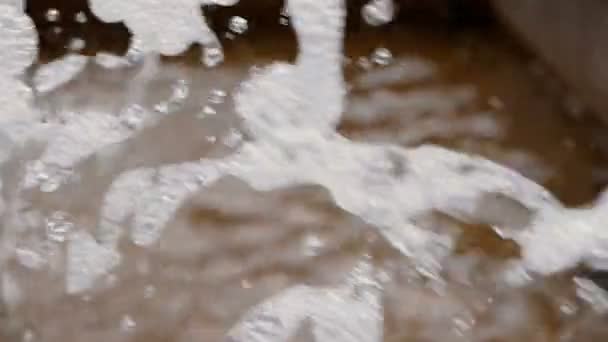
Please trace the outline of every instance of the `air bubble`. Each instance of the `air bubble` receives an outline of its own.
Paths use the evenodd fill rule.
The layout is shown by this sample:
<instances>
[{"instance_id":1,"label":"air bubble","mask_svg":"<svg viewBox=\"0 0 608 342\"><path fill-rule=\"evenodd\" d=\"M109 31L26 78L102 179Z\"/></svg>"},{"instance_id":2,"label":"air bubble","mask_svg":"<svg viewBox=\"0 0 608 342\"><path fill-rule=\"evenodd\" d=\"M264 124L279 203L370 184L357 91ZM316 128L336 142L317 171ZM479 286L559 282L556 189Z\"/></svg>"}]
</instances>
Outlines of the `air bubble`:
<instances>
[{"instance_id":1,"label":"air bubble","mask_svg":"<svg viewBox=\"0 0 608 342\"><path fill-rule=\"evenodd\" d=\"M80 51L84 49L86 45L86 43L83 39L79 38L73 38L75 39L71 39L68 45L68 49L76 52Z\"/></svg>"},{"instance_id":2,"label":"air bubble","mask_svg":"<svg viewBox=\"0 0 608 342\"><path fill-rule=\"evenodd\" d=\"M372 0L362 8L362 16L366 23L372 26L378 26L383 25L389 23L393 19L395 12L395 6L392 0Z\"/></svg>"},{"instance_id":3,"label":"air bubble","mask_svg":"<svg viewBox=\"0 0 608 342\"><path fill-rule=\"evenodd\" d=\"M205 47L203 53L203 62L207 67L212 68L216 67L217 66L223 62L224 58L223 52L221 48L217 46L213 46L211 47Z\"/></svg>"},{"instance_id":4,"label":"air bubble","mask_svg":"<svg viewBox=\"0 0 608 342\"><path fill-rule=\"evenodd\" d=\"M229 26L229 30L236 34L244 34L248 29L248 21L244 18L239 16L235 16L230 19Z\"/></svg>"},{"instance_id":5,"label":"air bubble","mask_svg":"<svg viewBox=\"0 0 608 342\"><path fill-rule=\"evenodd\" d=\"M376 48L372 54L371 59L375 64L383 66L389 65L392 62L393 58L391 51L385 48Z\"/></svg>"},{"instance_id":6,"label":"air bubble","mask_svg":"<svg viewBox=\"0 0 608 342\"><path fill-rule=\"evenodd\" d=\"M60 19L60 12L58 9L54 8L51 8L47 10L45 14L45 17L48 22L58 22Z\"/></svg>"},{"instance_id":7,"label":"air bubble","mask_svg":"<svg viewBox=\"0 0 608 342\"><path fill-rule=\"evenodd\" d=\"M87 22L88 20L87 16L86 15L83 11L79 11L81 12L77 12L74 16L74 20L79 23L83 24Z\"/></svg>"}]
</instances>

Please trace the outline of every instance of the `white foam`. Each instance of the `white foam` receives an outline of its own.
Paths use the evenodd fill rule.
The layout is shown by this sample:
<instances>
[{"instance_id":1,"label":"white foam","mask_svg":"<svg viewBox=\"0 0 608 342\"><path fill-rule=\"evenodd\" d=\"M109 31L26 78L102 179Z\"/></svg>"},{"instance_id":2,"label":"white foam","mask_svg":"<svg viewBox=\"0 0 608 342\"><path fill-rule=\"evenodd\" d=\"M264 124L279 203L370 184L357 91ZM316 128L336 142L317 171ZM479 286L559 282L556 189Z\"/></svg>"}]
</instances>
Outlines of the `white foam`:
<instances>
[{"instance_id":1,"label":"white foam","mask_svg":"<svg viewBox=\"0 0 608 342\"><path fill-rule=\"evenodd\" d=\"M11 5L0 4L0 60L2 64L0 71L0 106L0 124L5 124L28 120L37 116L30 106L31 98L31 90L18 77L36 60L38 39L33 21L19 9ZM19 2L11 1L12 5Z\"/></svg>"},{"instance_id":2,"label":"white foam","mask_svg":"<svg viewBox=\"0 0 608 342\"><path fill-rule=\"evenodd\" d=\"M88 62L88 57L75 54L69 54L59 59L43 65L37 69L36 73L33 80L35 89L39 92L43 93L51 91L61 86L66 84L73 79L84 70Z\"/></svg>"},{"instance_id":3,"label":"white foam","mask_svg":"<svg viewBox=\"0 0 608 342\"><path fill-rule=\"evenodd\" d=\"M258 305L245 314L241 321L228 332L228 340L236 342L273 342L286 341L296 335L300 327L308 321L311 334L316 342L378 342L382 340L383 332L381 297L382 287L380 283L374 279L372 266L364 261L354 269L344 283L335 287L321 288L300 285L288 289Z\"/></svg>"},{"instance_id":4,"label":"white foam","mask_svg":"<svg viewBox=\"0 0 608 342\"><path fill-rule=\"evenodd\" d=\"M199 43L206 46L219 46L218 39L214 32L208 26L201 10L201 5L214 4L224 6L234 5L239 0L177 0L169 2L161 0L134 0L130 1L114 0L90 0L90 8L101 20L108 22L124 22L136 39L142 42L142 48L148 52L156 52L167 55L176 55L182 53L193 43Z\"/></svg>"},{"instance_id":5,"label":"white foam","mask_svg":"<svg viewBox=\"0 0 608 342\"><path fill-rule=\"evenodd\" d=\"M115 250L99 245L91 235L83 231L78 231L71 235L67 250L66 290L70 294L77 294L93 287L100 276L106 275L113 268L119 263L120 256Z\"/></svg>"},{"instance_id":6,"label":"white foam","mask_svg":"<svg viewBox=\"0 0 608 342\"><path fill-rule=\"evenodd\" d=\"M102 210L101 227L118 225L130 215L134 216L136 230L152 231L155 239L184 199L199 187L192 180L198 172L212 172L211 181L228 174L245 180L260 191L301 184L320 184L328 189L340 207L362 218L378 228L396 248L416 260L428 264L428 260L443 257L446 251L435 247L442 239L432 232L415 227L411 218L435 209L462 219L475 219L476 211L485 194L501 194L514 199L534 212L560 206L546 190L517 173L486 160L431 146L425 146L409 150L396 147L353 143L335 133L335 126L341 115L345 93L341 67L344 14L343 2L338 0L320 3L312 0L290 0L288 4L300 46L300 52L295 65L275 64L255 74L241 86L235 97L236 108L254 141L243 144L237 153L221 161L206 160L202 164L190 163L160 168L165 178L181 181L152 185L144 200L130 184L143 179L137 170L126 174L112 188ZM180 183L196 185L186 191ZM170 192L171 201L159 202Z\"/></svg>"}]
</instances>

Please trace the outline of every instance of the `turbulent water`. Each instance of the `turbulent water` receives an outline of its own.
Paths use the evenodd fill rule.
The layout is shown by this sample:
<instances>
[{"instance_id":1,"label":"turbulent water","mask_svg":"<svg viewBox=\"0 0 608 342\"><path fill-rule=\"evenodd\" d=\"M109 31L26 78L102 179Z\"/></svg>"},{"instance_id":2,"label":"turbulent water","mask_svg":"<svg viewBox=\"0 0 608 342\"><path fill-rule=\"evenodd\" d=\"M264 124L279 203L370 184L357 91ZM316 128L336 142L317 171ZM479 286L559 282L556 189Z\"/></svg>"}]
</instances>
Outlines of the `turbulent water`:
<instances>
[{"instance_id":1,"label":"turbulent water","mask_svg":"<svg viewBox=\"0 0 608 342\"><path fill-rule=\"evenodd\" d=\"M105 22L124 22L133 35L127 55L85 57L76 52L30 71L38 48L35 27L16 2L0 5L0 90L2 181L2 295L9 321L3 329L24 340L57 341L86 336L88 341L161 340L166 332L154 329L155 321L139 319L152 311L163 324L185 326L179 341L379 341L424 340L485 341L503 336L528 340L534 337L536 306L523 295L549 277L582 264L598 269L608 268L607 199L602 195L591 207L568 209L545 188L514 170L481 157L432 145L405 147L372 140L364 142L337 132L342 119L354 126L373 122L393 108L416 113L434 111L447 113L471 96L467 90L423 90L406 97L386 91L375 93L343 118L346 108L343 47L346 10L344 0L288 0L284 9L297 36L298 53L294 63L274 63L253 69L245 80L231 80L230 69L222 70L224 82L238 84L232 93L218 81L195 107L188 103L196 79L160 67L158 54L179 55L193 43L203 44L202 64L215 68L224 58L218 39L198 11L201 5L233 6L237 1L121 1L91 0L91 10ZM464 225L486 224L504 239L515 240L521 251L517 258L485 265L477 259L456 254L458 236ZM366 63L384 66L353 81L358 90L423 80L436 73L434 66L417 59L395 60L387 49L377 49ZM418 125L416 132L402 136L404 145L416 145L419 136L453 134L501 135L491 116L479 114L449 128L433 119ZM92 108L79 103L81 75L89 71L102 90L95 96L120 98L118 107ZM390 1L372 0L360 13L371 26L389 22L398 8ZM577 278L578 297L595 304L595 312L607 309L602 291L586 280ZM569 294L558 305L563 315L582 317ZM164 72L181 76L171 80L168 93L153 88ZM53 104L54 90L72 85L72 96ZM244 34L248 22L237 18L231 21L232 34ZM184 222L189 207L206 231ZM155 139L160 129L172 129L181 138ZM147 302L134 308L124 304L139 297ZM128 82L116 82L123 73L133 74ZM205 127L195 127L194 120L203 120ZM95 312L111 312L112 320ZM83 315L70 317L72 308Z\"/></svg>"}]
</instances>

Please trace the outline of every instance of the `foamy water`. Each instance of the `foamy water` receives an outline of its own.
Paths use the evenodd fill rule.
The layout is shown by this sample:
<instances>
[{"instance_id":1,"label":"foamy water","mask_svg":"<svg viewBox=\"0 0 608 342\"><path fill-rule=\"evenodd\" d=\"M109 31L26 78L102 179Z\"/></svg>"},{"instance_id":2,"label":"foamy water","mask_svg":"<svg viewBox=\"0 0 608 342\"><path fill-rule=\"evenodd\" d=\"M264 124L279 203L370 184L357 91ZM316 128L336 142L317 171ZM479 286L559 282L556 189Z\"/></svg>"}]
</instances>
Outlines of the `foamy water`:
<instances>
[{"instance_id":1,"label":"foamy water","mask_svg":"<svg viewBox=\"0 0 608 342\"><path fill-rule=\"evenodd\" d=\"M386 322L400 315L403 322L417 319L409 310L395 310L387 299L406 298L419 300L419 316L432 325L422 336L430 339L483 340L509 329L526 325L516 318L527 313L529 302L510 304L508 312L492 311L498 323L472 332L478 315L490 304L466 300L470 294L454 294L434 305L446 282L443 273L452 270L462 276L475 266L453 255L458 237L443 224L426 224L423 218L444 215L464 223L490 225L501 237L514 240L521 248L521 257L495 268L493 286L524 287L536 279L569 270L581 263L600 269L608 268L608 234L601 228L607 218L605 195L589 208L566 209L547 189L511 169L478 156L429 145L407 148L386 143L354 141L336 132L346 107L347 88L343 74L343 45L346 10L343 0L288 0L286 10L298 39L298 55L293 64L276 62L255 70L230 93L220 87L211 89L199 114L207 119L234 110L241 128L204 137L211 146L221 142L228 152L220 156L177 162L144 163L137 160L137 153L156 154L136 147L125 167L113 168L119 144L140 139L146 132L181 119L180 109L190 96L188 75L176 79L165 99L147 106L147 87L160 69L158 54L175 55L184 52L193 42L204 45L203 64L216 67L224 57L217 37L199 14L200 4L234 5L236 1L180 1L169 5L162 1L91 1L91 9L106 22L123 21L132 33L131 47L125 57L98 55L93 59L75 54L37 68L29 84L23 76L34 61L37 41L32 21L14 4L0 6L0 59L4 63L0 72L0 107L4 147L2 259L4 302L15 312L28 312L27 304L54 299L26 299L30 285L17 283L9 262L14 259L31 269L52 269L60 291L86 302L90 291L113 288L122 268L133 263L142 275L154 271L173 280L184 277L223 298L238 297L231 286L220 290L205 282L246 274L268 282L251 303L226 303L203 314L211 321L232 322L231 327L216 323L210 331L192 333L212 340L249 341L284 341L311 338L317 341L383 341ZM263 254L264 245L281 245L281 232L269 230L254 206L221 196L223 183L236 180L243 197L256 202L247 191L274 193L305 186L321 188L333 206L359 223L345 223L353 231L336 240L359 241L355 233L364 231L363 245L345 261L337 257L330 266L338 270L328 285L307 284L291 280L265 278L257 273L276 256ZM80 74L91 68L134 72L124 91L128 103L115 111L84 109L72 111L36 106L34 100L79 81ZM227 205L255 223L232 234L218 233L219 246L206 245L200 236L179 224L179 212L190 201L201 196L223 210ZM359 89L377 88L401 82L416 82L433 77L435 67L415 59L394 62L388 52L376 49L371 60L378 65L391 64L387 68L365 74L354 82ZM89 216L34 207L31 193L62 193L65 201L79 202L73 183L84 189L89 185L79 179L78 169L89 161L107 188L91 190L91 202L98 205ZM173 239L186 250L210 257L209 265L184 271L141 264L124 256L140 253L129 249L162 246ZM428 92L407 98L384 91L368 102L369 108L390 107L450 113L457 101L468 102L471 95L465 91ZM287 236L283 269L293 265L315 268L308 258L324 247L323 230L298 240L307 251L294 254L293 237ZM397 11L392 1L371 0L361 11L370 26L389 23ZM481 114L461 124L461 132L495 136L502 134L489 116ZM129 313L119 313L120 336L96 334L96 339L128 340L139 324ZM440 120L418 125L420 136L453 134L459 127L441 128ZM260 250L244 260L219 260L214 257L233 247ZM602 298L601 290L579 281L579 297L595 302ZM351 122L368 123L379 118L370 110L349 113ZM425 286L414 296L403 282L424 282L438 292L425 295ZM167 315L187 305L190 297L176 297L176 308L166 305ZM316 230L318 222L302 216L296 226ZM40 333L52 340L62 335L48 324ZM231 31L247 31L242 20L234 19ZM377 261L380 253L394 253L389 262ZM251 289L250 280L241 277L239 288ZM508 207L517 207L520 214L504 217ZM451 328L434 331L432 324L440 326L448 320ZM417 140L414 132L403 139L413 146ZM260 211L273 212L273 206L259 203ZM299 210L313 210L295 206L293 220ZM157 290L146 286L148 297ZM125 252L124 241L133 243Z\"/></svg>"}]
</instances>

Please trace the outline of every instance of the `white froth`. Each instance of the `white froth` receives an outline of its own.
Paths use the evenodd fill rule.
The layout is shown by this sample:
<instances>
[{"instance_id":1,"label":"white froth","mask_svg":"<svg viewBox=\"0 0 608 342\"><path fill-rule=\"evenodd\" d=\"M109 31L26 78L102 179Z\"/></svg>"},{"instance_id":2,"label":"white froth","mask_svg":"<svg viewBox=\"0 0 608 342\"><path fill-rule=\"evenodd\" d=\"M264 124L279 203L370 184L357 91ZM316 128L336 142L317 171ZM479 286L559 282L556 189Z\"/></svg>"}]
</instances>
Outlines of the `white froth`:
<instances>
[{"instance_id":1,"label":"white froth","mask_svg":"<svg viewBox=\"0 0 608 342\"><path fill-rule=\"evenodd\" d=\"M118 115L103 112L87 111L79 113L67 112L63 113L57 122L52 122L47 125L45 139L48 143L40 158L30 164L38 166L27 169L23 179L23 188L30 188L54 182L58 186L65 181L65 177L70 175L72 170L80 161L107 146L119 143L127 139L147 125L155 122L158 116L138 106L126 108Z\"/></svg>"},{"instance_id":2,"label":"white froth","mask_svg":"<svg viewBox=\"0 0 608 342\"><path fill-rule=\"evenodd\" d=\"M60 59L53 61L38 68L33 80L35 89L39 92L43 93L51 91L67 83L73 79L84 70L88 61L88 57L74 54L69 54Z\"/></svg>"},{"instance_id":3,"label":"white froth","mask_svg":"<svg viewBox=\"0 0 608 342\"><path fill-rule=\"evenodd\" d=\"M245 180L258 190L270 190L298 184L320 184L328 189L339 206L377 227L395 247L421 263L428 264L430 259L442 258L447 252L435 245L445 243L444 239L432 232L417 228L411 218L436 210L469 221L475 221L478 208L487 194L500 194L515 200L534 213L558 210L562 206L545 189L513 171L484 159L450 151L439 147L428 146L407 150L391 146L357 144L336 134L335 126L342 112L345 91L341 68L344 10L342 1L319 2L310 0L290 0L287 5L298 36L300 51L295 65L275 64L255 74L243 84L235 96L236 109L254 140L241 146L237 153L220 161L206 161L201 164L190 163L162 168L163 179L175 179L167 183L152 184L144 199L129 185L143 180L138 170L128 173L112 187L102 210L101 227L118 225L132 214L134 218L133 239L147 245L159 238L161 229L171 218L183 200L201 186L192 181L197 172L213 172L212 181L224 175L232 175ZM179 183L194 184L191 188Z\"/></svg>"},{"instance_id":4,"label":"white froth","mask_svg":"<svg viewBox=\"0 0 608 342\"><path fill-rule=\"evenodd\" d=\"M21 121L26 121L36 116L30 105L31 99L31 91L18 77L36 60L38 39L33 21L14 5L20 2L10 0L10 4L0 4L0 60L2 64L0 71L0 106L0 123L5 124Z\"/></svg>"},{"instance_id":5,"label":"white froth","mask_svg":"<svg viewBox=\"0 0 608 342\"><path fill-rule=\"evenodd\" d=\"M308 323L311 334L316 342L378 342L382 340L383 334L382 311L381 299L382 287L375 279L371 265L366 262L362 262L352 272L345 282L336 287L324 288L319 288L301 285L290 288L258 305L249 311L228 333L228 340L236 342L273 342L286 341L295 336L302 325Z\"/></svg>"},{"instance_id":6,"label":"white froth","mask_svg":"<svg viewBox=\"0 0 608 342\"><path fill-rule=\"evenodd\" d=\"M156 52L167 55L176 55L182 53L193 43L199 43L206 46L219 46L218 39L214 32L208 26L201 10L201 6L207 4L215 4L229 7L239 0L177 0L169 2L162 0L133 0L129 1L117 0L91 0L90 5L93 12L102 20L108 22L116 22L123 21L137 40L141 40L143 49L149 52Z\"/></svg>"},{"instance_id":7,"label":"white froth","mask_svg":"<svg viewBox=\"0 0 608 342\"><path fill-rule=\"evenodd\" d=\"M120 256L114 249L110 249L98 244L91 235L83 231L79 231L71 235L68 246L67 251L66 291L70 294L77 294L93 287L100 276L105 275L119 263Z\"/></svg>"}]
</instances>

